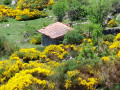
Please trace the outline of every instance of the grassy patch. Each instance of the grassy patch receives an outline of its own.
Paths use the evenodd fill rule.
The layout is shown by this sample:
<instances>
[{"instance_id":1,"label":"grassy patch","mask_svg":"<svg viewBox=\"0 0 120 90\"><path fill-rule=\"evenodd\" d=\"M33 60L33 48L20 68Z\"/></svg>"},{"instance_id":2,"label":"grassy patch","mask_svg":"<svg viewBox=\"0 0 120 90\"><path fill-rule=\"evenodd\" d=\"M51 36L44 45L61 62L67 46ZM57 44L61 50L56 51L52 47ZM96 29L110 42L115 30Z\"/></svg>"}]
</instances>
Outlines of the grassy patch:
<instances>
[{"instance_id":1,"label":"grassy patch","mask_svg":"<svg viewBox=\"0 0 120 90\"><path fill-rule=\"evenodd\" d=\"M41 18L33 20L23 21L17 21L13 19L9 18L8 20L10 21L6 22L0 23L0 36L4 36L11 42L15 43L21 48L25 48L36 47L40 45L33 45L28 42L29 43L24 43L20 42L23 38L21 37L23 37L22 33L26 31L35 32L37 31L35 30L38 30L52 23L54 23L54 20L53 20L49 18Z\"/></svg>"},{"instance_id":2,"label":"grassy patch","mask_svg":"<svg viewBox=\"0 0 120 90\"><path fill-rule=\"evenodd\" d=\"M3 5L3 1L5 0L0 0L0 5Z\"/></svg>"}]
</instances>

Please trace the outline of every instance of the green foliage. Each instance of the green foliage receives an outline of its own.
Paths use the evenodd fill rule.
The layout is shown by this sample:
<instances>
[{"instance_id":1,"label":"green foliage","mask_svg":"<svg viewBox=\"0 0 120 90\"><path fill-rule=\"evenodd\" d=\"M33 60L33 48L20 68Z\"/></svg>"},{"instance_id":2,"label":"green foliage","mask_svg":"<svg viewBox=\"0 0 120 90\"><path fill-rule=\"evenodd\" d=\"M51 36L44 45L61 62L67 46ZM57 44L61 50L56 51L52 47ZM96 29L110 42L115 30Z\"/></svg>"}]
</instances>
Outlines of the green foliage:
<instances>
[{"instance_id":1,"label":"green foliage","mask_svg":"<svg viewBox=\"0 0 120 90\"><path fill-rule=\"evenodd\" d=\"M96 69L97 71L98 67L100 70L101 66L101 63L100 58L96 57L98 58L95 58L91 59L93 58L85 59L86 58L81 59L77 58L80 59L77 61L81 61L80 62L78 66L78 69L79 67L81 71L86 72L88 71L86 70L87 71L82 70L83 68L84 66L84 68L88 66L88 65L92 67L92 69Z\"/></svg>"},{"instance_id":2,"label":"green foliage","mask_svg":"<svg viewBox=\"0 0 120 90\"><path fill-rule=\"evenodd\" d=\"M85 58L86 59L91 58L92 59L96 57L96 55L93 49L93 45L90 45L93 43L90 44L85 42L85 43L82 44L82 49L79 55L78 54L78 59L81 60L83 60Z\"/></svg>"},{"instance_id":3,"label":"green foliage","mask_svg":"<svg viewBox=\"0 0 120 90\"><path fill-rule=\"evenodd\" d=\"M30 18L26 15L21 15L22 20L28 20Z\"/></svg>"},{"instance_id":4,"label":"green foliage","mask_svg":"<svg viewBox=\"0 0 120 90\"><path fill-rule=\"evenodd\" d=\"M11 4L11 1L13 0L4 0L4 4L7 5Z\"/></svg>"},{"instance_id":5,"label":"green foliage","mask_svg":"<svg viewBox=\"0 0 120 90\"><path fill-rule=\"evenodd\" d=\"M76 69L78 65L77 62L78 61L74 59L70 59L72 60L64 61L62 62L65 64L61 65L55 69L55 73L53 77L52 75L52 80L57 81L59 86L58 87L62 90L66 89L64 88L66 87L63 87L65 82L66 74L67 71L71 71Z\"/></svg>"},{"instance_id":6,"label":"green foliage","mask_svg":"<svg viewBox=\"0 0 120 90\"><path fill-rule=\"evenodd\" d=\"M85 75L86 79L88 77L87 75L88 75L89 71L88 64L92 69L93 70L92 66L93 67L97 70L99 67L100 69L100 62L99 64L100 60L101 59L95 58L97 59L87 59L83 61L77 60L78 59L73 59L65 61L62 62L62 65L61 65L55 69L55 73L52 77L51 79L56 82L57 82L58 88L62 90L66 89L65 88L64 86L63 88L66 79L69 80L71 80L72 81L71 86L72 84L71 88L68 89L70 90L77 90L81 88L82 87L77 87L78 81L77 82L78 76L84 77L81 75ZM75 74L75 76L71 77L69 77L67 73L68 71L72 71L74 70L79 70L80 72L80 74L79 75ZM88 90L86 89L80 89L83 90ZM87 74L86 76L86 72Z\"/></svg>"},{"instance_id":7,"label":"green foliage","mask_svg":"<svg viewBox=\"0 0 120 90\"><path fill-rule=\"evenodd\" d=\"M36 29L36 27L35 26L31 26L31 25L26 23L25 26L26 30L25 31L29 33L31 35L33 35Z\"/></svg>"},{"instance_id":8,"label":"green foliage","mask_svg":"<svg viewBox=\"0 0 120 90\"><path fill-rule=\"evenodd\" d=\"M0 18L0 22L7 22L8 20L6 17L2 16Z\"/></svg>"},{"instance_id":9,"label":"green foliage","mask_svg":"<svg viewBox=\"0 0 120 90\"><path fill-rule=\"evenodd\" d=\"M120 84L117 84L112 88L109 90L119 90L120 88Z\"/></svg>"},{"instance_id":10,"label":"green foliage","mask_svg":"<svg viewBox=\"0 0 120 90\"><path fill-rule=\"evenodd\" d=\"M42 40L42 34L39 34L31 36L31 38L30 42L33 44L41 44Z\"/></svg>"},{"instance_id":11,"label":"green foliage","mask_svg":"<svg viewBox=\"0 0 120 90\"><path fill-rule=\"evenodd\" d=\"M47 46L40 46L42 47L38 46L40 47L36 47L36 50L43 52L46 47Z\"/></svg>"},{"instance_id":12,"label":"green foliage","mask_svg":"<svg viewBox=\"0 0 120 90\"><path fill-rule=\"evenodd\" d=\"M86 17L87 14L86 13L85 8L86 0L68 0L68 8L69 6L68 14L69 18L73 21L75 20L79 20L81 18Z\"/></svg>"},{"instance_id":13,"label":"green foliage","mask_svg":"<svg viewBox=\"0 0 120 90\"><path fill-rule=\"evenodd\" d=\"M15 45L9 42L5 37L6 36L0 36L0 56L6 55L10 55L12 53L16 50L18 50L18 47Z\"/></svg>"},{"instance_id":14,"label":"green foliage","mask_svg":"<svg viewBox=\"0 0 120 90\"><path fill-rule=\"evenodd\" d=\"M88 7L86 9L88 16L89 20L90 20L94 23L101 23L99 24L104 25L104 21L109 13L109 11L113 9L112 5L117 1L114 0L88 0L89 5L85 6Z\"/></svg>"},{"instance_id":15,"label":"green foliage","mask_svg":"<svg viewBox=\"0 0 120 90\"><path fill-rule=\"evenodd\" d=\"M40 11L41 15L40 13L40 16L36 17L37 18L41 17L39 18L45 18L47 15L48 14L44 11Z\"/></svg>"},{"instance_id":16,"label":"green foliage","mask_svg":"<svg viewBox=\"0 0 120 90\"><path fill-rule=\"evenodd\" d=\"M55 4L53 6L53 10L52 8L53 12L57 18L58 21L62 21L64 16L65 16L66 8L67 8L64 2L60 1L59 1L55 2Z\"/></svg>"},{"instance_id":17,"label":"green foliage","mask_svg":"<svg viewBox=\"0 0 120 90\"><path fill-rule=\"evenodd\" d=\"M22 43L28 43L30 40L30 36L32 38L33 35L36 34L36 30L35 32L36 28L35 26L28 25L26 22L25 27L25 31L21 33L22 38L21 36L22 39L21 40Z\"/></svg>"},{"instance_id":18,"label":"green foliage","mask_svg":"<svg viewBox=\"0 0 120 90\"><path fill-rule=\"evenodd\" d=\"M65 36L63 42L65 44L80 44L81 43L83 38L83 34L78 30L72 30L74 31L69 31Z\"/></svg>"},{"instance_id":19,"label":"green foliage","mask_svg":"<svg viewBox=\"0 0 120 90\"><path fill-rule=\"evenodd\" d=\"M115 37L114 35L108 34L109 35L104 35L103 38L104 42L105 41L113 42L113 41Z\"/></svg>"},{"instance_id":20,"label":"green foliage","mask_svg":"<svg viewBox=\"0 0 120 90\"><path fill-rule=\"evenodd\" d=\"M98 44L100 36L101 38L102 36L102 31L103 29L100 24L91 24L91 26L90 27L93 32L92 33L92 40L93 44Z\"/></svg>"},{"instance_id":21,"label":"green foliage","mask_svg":"<svg viewBox=\"0 0 120 90\"><path fill-rule=\"evenodd\" d=\"M83 34L81 33L86 33L90 35L91 37L92 35L92 40L93 44L96 44L98 42L98 38L102 36L102 31L103 29L100 24L89 23L87 24L80 25L74 28L78 30L79 30L80 33ZM75 33L74 36L76 37L78 36L75 36ZM77 33L76 32L76 34L77 34ZM73 38L74 38L74 37L73 36Z\"/></svg>"}]
</instances>

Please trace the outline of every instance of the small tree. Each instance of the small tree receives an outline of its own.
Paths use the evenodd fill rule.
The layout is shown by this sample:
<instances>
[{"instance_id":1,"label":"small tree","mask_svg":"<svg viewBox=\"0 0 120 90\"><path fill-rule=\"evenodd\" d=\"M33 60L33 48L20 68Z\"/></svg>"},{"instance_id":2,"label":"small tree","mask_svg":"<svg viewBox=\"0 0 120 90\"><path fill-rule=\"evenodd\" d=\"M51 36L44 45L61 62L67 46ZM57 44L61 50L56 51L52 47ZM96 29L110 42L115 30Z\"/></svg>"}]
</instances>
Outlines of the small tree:
<instances>
[{"instance_id":1,"label":"small tree","mask_svg":"<svg viewBox=\"0 0 120 90\"><path fill-rule=\"evenodd\" d=\"M65 16L66 6L64 2L62 1L57 1L53 6L53 12L57 18L58 21L62 21L64 16Z\"/></svg>"},{"instance_id":2,"label":"small tree","mask_svg":"<svg viewBox=\"0 0 120 90\"><path fill-rule=\"evenodd\" d=\"M99 40L102 36L102 31L103 29L100 24L90 24L93 26L90 26L90 28L92 31L92 41L94 45L97 44L98 45L100 40Z\"/></svg>"},{"instance_id":3,"label":"small tree","mask_svg":"<svg viewBox=\"0 0 120 90\"><path fill-rule=\"evenodd\" d=\"M86 17L87 13L86 15L85 7L84 7L87 3L87 1L85 0L67 0L68 4L67 2L69 8L68 11L68 15L69 17L72 21L81 19L82 18Z\"/></svg>"},{"instance_id":4,"label":"small tree","mask_svg":"<svg viewBox=\"0 0 120 90\"><path fill-rule=\"evenodd\" d=\"M88 8L86 8L88 15L89 20L90 20L94 23L100 23L103 27L104 25L104 21L109 13L113 8L112 5L119 0L88 0L88 5L86 7Z\"/></svg>"}]
</instances>

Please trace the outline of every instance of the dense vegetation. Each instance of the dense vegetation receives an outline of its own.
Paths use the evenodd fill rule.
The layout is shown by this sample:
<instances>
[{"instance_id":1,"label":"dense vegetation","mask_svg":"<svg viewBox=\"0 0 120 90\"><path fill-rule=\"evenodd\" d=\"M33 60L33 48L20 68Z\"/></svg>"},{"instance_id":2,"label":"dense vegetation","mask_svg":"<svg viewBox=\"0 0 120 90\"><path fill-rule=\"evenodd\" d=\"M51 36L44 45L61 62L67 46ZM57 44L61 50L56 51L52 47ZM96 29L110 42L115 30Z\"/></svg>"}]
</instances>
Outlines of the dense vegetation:
<instances>
[{"instance_id":1,"label":"dense vegetation","mask_svg":"<svg viewBox=\"0 0 120 90\"><path fill-rule=\"evenodd\" d=\"M0 55L0 90L16 90L14 89L21 90L97 90L120 90L120 33L114 33L114 35L111 34L105 35L101 32L104 30L111 29L120 29L120 18L119 14L118 9L120 9L120 0L15 0L17 1L15 5L11 5L12 0L1 0L0 3ZM43 46L41 45L42 41L42 35L35 31L55 22L58 21L68 24L72 24L73 30L67 33L64 37L63 43L59 45L55 45ZM108 18L111 14L112 17Z\"/></svg>"}]
</instances>

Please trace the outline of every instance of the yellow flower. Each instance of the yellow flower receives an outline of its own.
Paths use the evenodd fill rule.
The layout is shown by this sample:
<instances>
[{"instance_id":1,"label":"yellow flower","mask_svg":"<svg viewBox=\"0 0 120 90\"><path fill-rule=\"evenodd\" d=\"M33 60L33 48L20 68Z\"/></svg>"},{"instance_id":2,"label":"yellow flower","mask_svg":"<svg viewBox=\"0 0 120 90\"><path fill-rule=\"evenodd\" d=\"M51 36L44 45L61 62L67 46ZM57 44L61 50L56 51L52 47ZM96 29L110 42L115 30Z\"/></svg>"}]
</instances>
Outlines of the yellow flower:
<instances>
[{"instance_id":1,"label":"yellow flower","mask_svg":"<svg viewBox=\"0 0 120 90\"><path fill-rule=\"evenodd\" d=\"M116 56L119 57L120 57L120 50Z\"/></svg>"},{"instance_id":2,"label":"yellow flower","mask_svg":"<svg viewBox=\"0 0 120 90\"><path fill-rule=\"evenodd\" d=\"M57 59L62 60L67 53L68 55L68 52L64 50L61 46L62 45L58 46L60 45L49 45L51 46L47 46L44 51L43 54L47 54L45 55L50 56L48 57L52 60Z\"/></svg>"},{"instance_id":3,"label":"yellow flower","mask_svg":"<svg viewBox=\"0 0 120 90\"><path fill-rule=\"evenodd\" d=\"M104 60L104 62L109 62L110 60L111 59L107 56L108 57L105 56L100 59Z\"/></svg>"},{"instance_id":4,"label":"yellow flower","mask_svg":"<svg viewBox=\"0 0 120 90\"><path fill-rule=\"evenodd\" d=\"M5 77L3 78L1 78L0 82L3 83L5 82L3 81L7 78Z\"/></svg>"},{"instance_id":5,"label":"yellow flower","mask_svg":"<svg viewBox=\"0 0 120 90\"><path fill-rule=\"evenodd\" d=\"M71 85L72 81L68 80L65 80L65 82L66 82L64 86L65 86L66 90L67 89L72 86Z\"/></svg>"},{"instance_id":6,"label":"yellow flower","mask_svg":"<svg viewBox=\"0 0 120 90\"><path fill-rule=\"evenodd\" d=\"M77 76L80 72L77 70L73 70L75 71L67 71L68 76L71 77L75 77L76 74Z\"/></svg>"},{"instance_id":7,"label":"yellow flower","mask_svg":"<svg viewBox=\"0 0 120 90\"><path fill-rule=\"evenodd\" d=\"M120 40L120 34L119 32L115 38L115 40Z\"/></svg>"},{"instance_id":8,"label":"yellow flower","mask_svg":"<svg viewBox=\"0 0 120 90\"><path fill-rule=\"evenodd\" d=\"M34 38L30 40L31 45L32 44L36 44L37 43L37 39L35 38Z\"/></svg>"},{"instance_id":9,"label":"yellow flower","mask_svg":"<svg viewBox=\"0 0 120 90\"><path fill-rule=\"evenodd\" d=\"M19 21L23 19L22 18L21 16L16 16L15 19Z\"/></svg>"},{"instance_id":10,"label":"yellow flower","mask_svg":"<svg viewBox=\"0 0 120 90\"><path fill-rule=\"evenodd\" d=\"M109 47L109 49L118 48L120 48L120 41L116 41L112 43Z\"/></svg>"},{"instance_id":11,"label":"yellow flower","mask_svg":"<svg viewBox=\"0 0 120 90\"><path fill-rule=\"evenodd\" d=\"M109 21L108 24L109 27L113 27L117 25L119 23L115 20L113 19Z\"/></svg>"},{"instance_id":12,"label":"yellow flower","mask_svg":"<svg viewBox=\"0 0 120 90\"><path fill-rule=\"evenodd\" d=\"M87 80L83 80L80 76L78 79L79 84L78 82L78 84L83 86L87 88L89 90L94 90L95 89L94 86L97 84L98 84L97 79L98 78L87 78Z\"/></svg>"},{"instance_id":13,"label":"yellow flower","mask_svg":"<svg viewBox=\"0 0 120 90\"><path fill-rule=\"evenodd\" d=\"M96 49L96 47L93 47L93 51L97 50Z\"/></svg>"},{"instance_id":14,"label":"yellow flower","mask_svg":"<svg viewBox=\"0 0 120 90\"><path fill-rule=\"evenodd\" d=\"M51 0L48 2L48 5L53 5L55 3L53 2L55 1Z\"/></svg>"}]
</instances>

